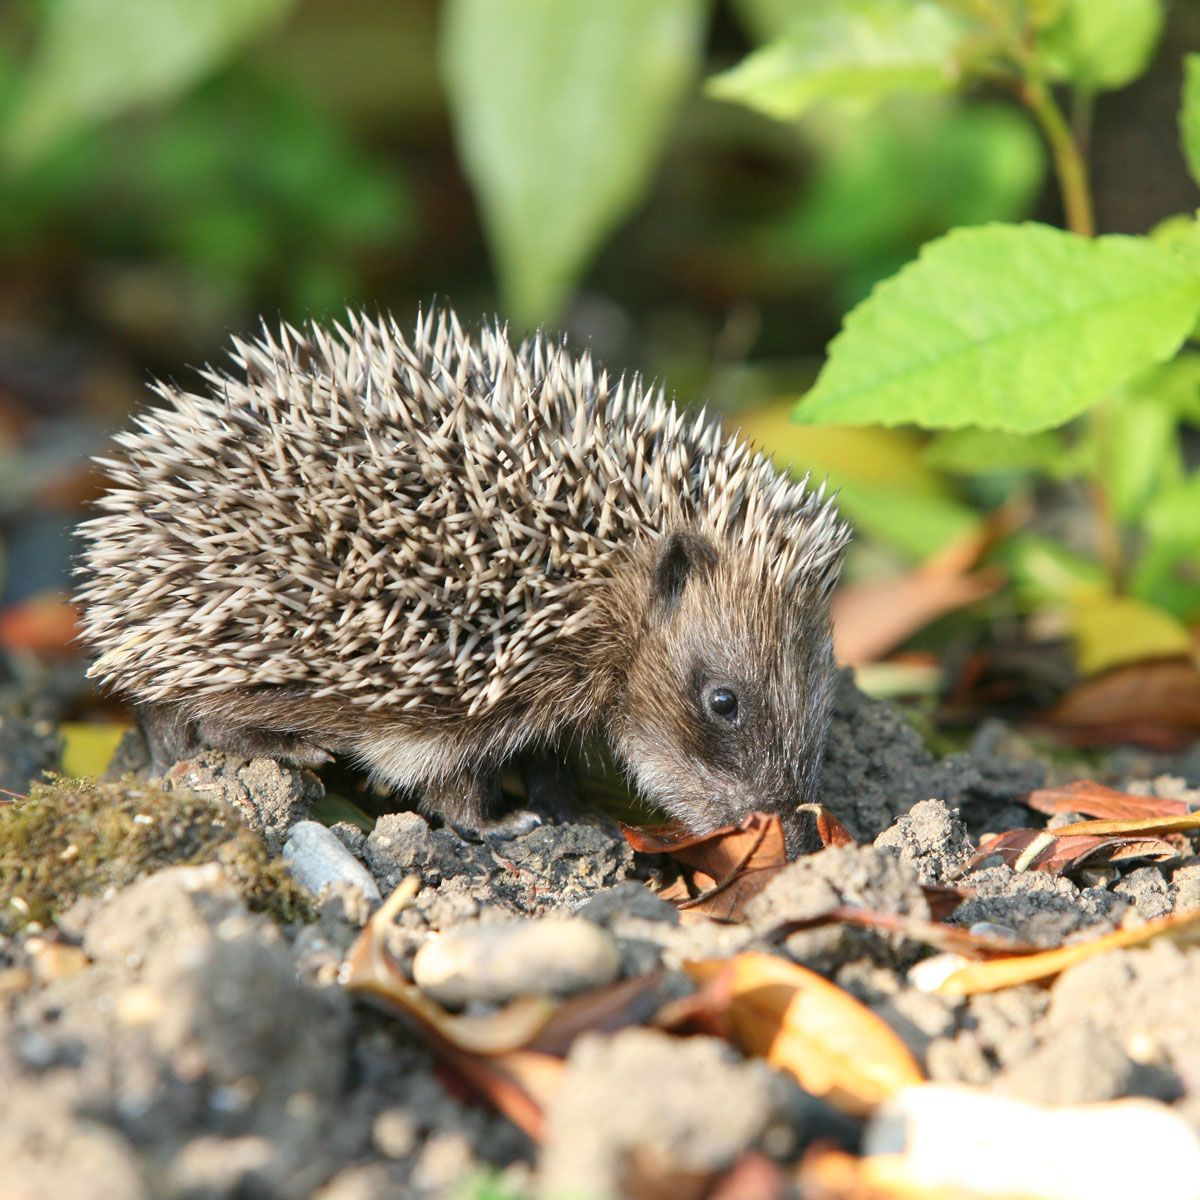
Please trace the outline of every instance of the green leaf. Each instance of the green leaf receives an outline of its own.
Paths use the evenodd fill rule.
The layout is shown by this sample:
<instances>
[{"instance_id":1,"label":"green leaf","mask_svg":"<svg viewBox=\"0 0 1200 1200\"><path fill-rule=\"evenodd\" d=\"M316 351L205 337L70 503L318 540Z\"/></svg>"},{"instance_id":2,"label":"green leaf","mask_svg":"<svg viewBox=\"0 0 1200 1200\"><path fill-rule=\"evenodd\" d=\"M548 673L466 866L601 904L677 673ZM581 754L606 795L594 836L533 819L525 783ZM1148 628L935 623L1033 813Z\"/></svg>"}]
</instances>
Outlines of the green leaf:
<instances>
[{"instance_id":1,"label":"green leaf","mask_svg":"<svg viewBox=\"0 0 1200 1200\"><path fill-rule=\"evenodd\" d=\"M0 142L7 159L24 167L74 130L111 118L131 108L158 102L182 91L276 21L292 6L292 0L56 0L46 6L45 22L29 69Z\"/></svg>"},{"instance_id":2,"label":"green leaf","mask_svg":"<svg viewBox=\"0 0 1200 1200\"><path fill-rule=\"evenodd\" d=\"M929 495L860 483L843 483L838 490L838 506L859 532L884 544L914 562L922 561L955 540L966 536L981 525L980 514L965 504L944 495Z\"/></svg>"},{"instance_id":3,"label":"green leaf","mask_svg":"<svg viewBox=\"0 0 1200 1200\"><path fill-rule=\"evenodd\" d=\"M814 388L796 409L796 418L809 423L912 423L929 428L979 427L1027 433L1052 428L1070 420L1142 369L1173 356L1200 314L1200 276L1170 252L1145 239L1117 236L1088 239L1033 223L956 230L925 247L919 258L883 284L848 316Z\"/></svg>"},{"instance_id":4,"label":"green leaf","mask_svg":"<svg viewBox=\"0 0 1200 1200\"><path fill-rule=\"evenodd\" d=\"M920 443L913 431L829 426L801 426L790 420L786 401L739 412L735 420L743 437L768 451L778 466L810 473L838 491L838 506L860 531L914 561L921 561L979 524L979 514L952 495L945 482L920 459Z\"/></svg>"},{"instance_id":5,"label":"green leaf","mask_svg":"<svg viewBox=\"0 0 1200 1200\"><path fill-rule=\"evenodd\" d=\"M1020 532L1006 539L998 548L995 556L998 563L1007 573L1020 603L1026 608L1037 609L1050 604L1075 603L1086 597L1104 593L1110 585L1106 572L1096 561L1071 551L1056 540L1037 534Z\"/></svg>"},{"instance_id":6,"label":"green leaf","mask_svg":"<svg viewBox=\"0 0 1200 1200\"><path fill-rule=\"evenodd\" d=\"M1043 183L1045 164L1044 146L1027 115L1010 105L976 104L966 106L943 97L906 97L881 105L866 121L853 114L823 114L819 130L812 129L820 151L813 177L793 209L774 220L761 237L761 252L773 262L801 260L797 267L810 270L813 263L829 268L841 302L846 309L863 298L870 288L916 254L922 243L956 226L1019 220L1028 215Z\"/></svg>"},{"instance_id":7,"label":"green leaf","mask_svg":"<svg viewBox=\"0 0 1200 1200\"><path fill-rule=\"evenodd\" d=\"M1200 185L1200 54L1185 55L1185 77L1180 115L1180 128L1183 151L1193 179Z\"/></svg>"},{"instance_id":8,"label":"green leaf","mask_svg":"<svg viewBox=\"0 0 1200 1200\"><path fill-rule=\"evenodd\" d=\"M949 474L972 476L1004 472L1037 472L1057 477L1068 453L1060 437L1049 431L1027 435L971 428L940 432L924 449L922 457L926 464Z\"/></svg>"},{"instance_id":9,"label":"green leaf","mask_svg":"<svg viewBox=\"0 0 1200 1200\"><path fill-rule=\"evenodd\" d=\"M951 90L959 84L960 72L956 55L963 37L963 28L942 6L927 0L811 0L798 12L782 37L747 56L733 68L709 79L706 91L716 98L740 103L783 121L798 118L819 101L853 99L872 101L896 92L931 92Z\"/></svg>"},{"instance_id":10,"label":"green leaf","mask_svg":"<svg viewBox=\"0 0 1200 1200\"><path fill-rule=\"evenodd\" d=\"M508 312L522 325L550 319L562 308L600 242L643 196L677 106L693 82L701 56L708 0L449 0L442 35L442 67L464 165L482 209Z\"/></svg>"},{"instance_id":11,"label":"green leaf","mask_svg":"<svg viewBox=\"0 0 1200 1200\"><path fill-rule=\"evenodd\" d=\"M1062 0L1059 18L1042 32L1038 40L1040 57L1053 77L1069 81L1090 92L1120 89L1129 84L1145 71L1161 37L1164 21L1162 0Z\"/></svg>"},{"instance_id":12,"label":"green leaf","mask_svg":"<svg viewBox=\"0 0 1200 1200\"><path fill-rule=\"evenodd\" d=\"M1190 621L1200 615L1200 470L1174 487L1166 488L1154 497L1143 514L1142 529L1146 539L1146 547L1132 581L1132 591L1140 599L1163 608L1183 620Z\"/></svg>"}]
</instances>

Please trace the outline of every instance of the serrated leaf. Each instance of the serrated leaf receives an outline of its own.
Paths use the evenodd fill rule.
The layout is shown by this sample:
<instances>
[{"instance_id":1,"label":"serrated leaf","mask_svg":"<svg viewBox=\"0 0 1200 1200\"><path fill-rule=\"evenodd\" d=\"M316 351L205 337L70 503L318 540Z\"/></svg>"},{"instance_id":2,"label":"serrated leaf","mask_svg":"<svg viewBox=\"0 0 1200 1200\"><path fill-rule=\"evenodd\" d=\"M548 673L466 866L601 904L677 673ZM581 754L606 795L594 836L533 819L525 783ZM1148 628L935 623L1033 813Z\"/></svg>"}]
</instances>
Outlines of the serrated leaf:
<instances>
[{"instance_id":1,"label":"serrated leaf","mask_svg":"<svg viewBox=\"0 0 1200 1200\"><path fill-rule=\"evenodd\" d=\"M1040 55L1053 77L1069 81L1087 91L1115 90L1126 86L1144 72L1160 40L1164 22L1162 0L1062 0L1058 19L1043 31L1038 40Z\"/></svg>"},{"instance_id":2,"label":"serrated leaf","mask_svg":"<svg viewBox=\"0 0 1200 1200\"><path fill-rule=\"evenodd\" d=\"M1200 309L1200 275L1171 253L1145 239L1117 236L1090 239L1031 223L956 230L925 247L919 258L883 284L848 316L814 388L796 409L797 419L811 423L913 423L929 428L977 427L1032 433L1062 425L1143 369L1172 356L1194 325Z\"/></svg>"},{"instance_id":3,"label":"serrated leaf","mask_svg":"<svg viewBox=\"0 0 1200 1200\"><path fill-rule=\"evenodd\" d=\"M157 102L181 92L238 48L264 31L292 6L292 0L97 0L60 0L45 6L46 16L34 57L4 130L2 144L5 155L18 166L28 163L75 129L111 118L134 107Z\"/></svg>"},{"instance_id":4,"label":"serrated leaf","mask_svg":"<svg viewBox=\"0 0 1200 1200\"><path fill-rule=\"evenodd\" d=\"M447 90L463 163L480 205L509 314L524 325L550 319L561 309L599 243L643 195L678 103L692 83L699 64L708 4L701 0L449 0L442 35L441 75Z\"/></svg>"},{"instance_id":5,"label":"serrated leaf","mask_svg":"<svg viewBox=\"0 0 1200 1200\"><path fill-rule=\"evenodd\" d=\"M1185 75L1180 116L1180 127L1183 152L1193 179L1200 185L1200 54L1189 54L1184 58Z\"/></svg>"},{"instance_id":6,"label":"serrated leaf","mask_svg":"<svg viewBox=\"0 0 1200 1200\"><path fill-rule=\"evenodd\" d=\"M951 90L959 83L960 74L956 56L964 29L943 6L924 0L812 0L789 21L785 35L751 54L734 67L709 79L706 91L716 98L740 103L783 121L798 118L819 102L829 100L874 100L898 92L931 92Z\"/></svg>"}]
</instances>

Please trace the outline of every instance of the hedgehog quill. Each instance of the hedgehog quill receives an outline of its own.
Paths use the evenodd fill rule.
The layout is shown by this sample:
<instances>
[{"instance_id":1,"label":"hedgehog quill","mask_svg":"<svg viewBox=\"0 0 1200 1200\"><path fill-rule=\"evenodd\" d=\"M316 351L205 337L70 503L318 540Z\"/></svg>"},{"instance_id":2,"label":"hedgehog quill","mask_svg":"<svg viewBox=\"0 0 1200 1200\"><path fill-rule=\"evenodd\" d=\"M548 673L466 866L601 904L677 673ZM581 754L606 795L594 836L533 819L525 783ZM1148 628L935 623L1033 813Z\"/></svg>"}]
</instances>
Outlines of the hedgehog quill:
<instances>
[{"instance_id":1,"label":"hedgehog quill","mask_svg":"<svg viewBox=\"0 0 1200 1200\"><path fill-rule=\"evenodd\" d=\"M205 370L203 395L164 384L101 463L110 480L96 516L81 526L83 637L97 655L91 675L136 702L156 765L163 767L202 746L314 765L347 754L389 787L419 795L425 811L477 827L498 814L500 768L578 737L604 737L641 795L699 833L759 810L777 812L794 828L796 806L815 798L834 674L827 603L849 534L823 490L788 478L704 413L686 412L636 378L616 378L542 334L515 346L499 324L467 332L450 310L432 309L407 338L393 319L351 315L342 326L264 331L255 341L233 340L233 370Z\"/></svg>"}]
</instances>

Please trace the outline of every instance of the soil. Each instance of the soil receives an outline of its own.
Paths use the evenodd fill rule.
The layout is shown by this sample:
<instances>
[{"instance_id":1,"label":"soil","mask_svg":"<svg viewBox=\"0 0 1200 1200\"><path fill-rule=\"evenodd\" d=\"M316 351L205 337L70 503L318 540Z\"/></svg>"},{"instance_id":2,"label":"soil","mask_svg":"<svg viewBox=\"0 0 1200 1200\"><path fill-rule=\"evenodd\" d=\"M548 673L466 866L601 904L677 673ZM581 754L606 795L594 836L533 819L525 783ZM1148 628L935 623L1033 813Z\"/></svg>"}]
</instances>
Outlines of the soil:
<instances>
[{"instance_id":1,"label":"soil","mask_svg":"<svg viewBox=\"0 0 1200 1200\"><path fill-rule=\"evenodd\" d=\"M1043 781L1097 773L1041 761L1018 736L990 726L966 752L937 758L894 707L868 699L842 678L821 798L862 844L811 853L786 867L750 905L743 924L681 923L678 911L652 893L659 862L635 854L607 818L511 828L506 836L463 836L411 812L386 813L367 831L349 820L326 826L306 819L325 791L312 773L209 753L176 766L160 787L137 779L33 788L31 799L0 806L0 1095L11 1099L0 1122L0 1195L6 1200L382 1199L386 1197L623 1195L631 1165L668 1164L677 1178L727 1169L750 1149L787 1163L818 1139L855 1147L863 1126L802 1091L790 1077L709 1037L678 1038L644 1027L578 1038L547 1116L542 1146L465 1092L435 1062L427 1045L393 1017L352 1001L339 982L347 952L382 897L413 874L423 886L389 932L389 948L406 971L435 936L458 930L458 951L504 963L496 996L577 989L596 979L660 973L659 998L689 993L683 961L764 949L816 969L869 1005L901 1036L930 1078L1051 1105L1141 1096L1163 1100L1200 1131L1200 1025L1190 1017L1200 982L1200 950L1161 942L1088 960L1045 988L1032 985L956 1000L918 990L907 973L929 948L899 935L834 925L777 938L771 931L839 903L929 919L926 885L964 884L975 890L949 920L1045 945L1200 906L1200 858L1065 878L989 865L963 873L982 833L1045 822L1018 801ZM0 784L19 792L57 759L52 704L36 711L27 696L0 717ZM1104 783L1195 800L1200 756L1167 763L1127 754L1110 758ZM135 738L121 747L114 773L139 764ZM488 1007L485 988L469 990L468 1013Z\"/></svg>"}]
</instances>

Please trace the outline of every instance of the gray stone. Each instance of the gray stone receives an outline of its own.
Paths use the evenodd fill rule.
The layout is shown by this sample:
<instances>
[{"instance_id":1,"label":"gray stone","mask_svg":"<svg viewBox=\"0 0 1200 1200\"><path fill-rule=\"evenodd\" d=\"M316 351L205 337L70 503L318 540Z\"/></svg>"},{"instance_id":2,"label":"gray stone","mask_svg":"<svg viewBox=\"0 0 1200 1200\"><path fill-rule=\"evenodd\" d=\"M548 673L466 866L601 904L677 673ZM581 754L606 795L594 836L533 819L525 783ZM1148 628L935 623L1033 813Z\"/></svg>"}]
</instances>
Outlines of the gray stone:
<instances>
[{"instance_id":1,"label":"gray stone","mask_svg":"<svg viewBox=\"0 0 1200 1200\"><path fill-rule=\"evenodd\" d=\"M615 980L620 968L620 955L614 938L590 922L575 918L549 917L538 920L507 922L502 924L465 926L443 934L420 947L412 963L414 981L432 997L448 1007L459 1007L473 1001L501 1003L519 996L538 994L564 995L602 986Z\"/></svg>"},{"instance_id":2,"label":"gray stone","mask_svg":"<svg viewBox=\"0 0 1200 1200\"><path fill-rule=\"evenodd\" d=\"M290 831L283 849L283 855L294 878L309 891L318 896L329 886L336 883L346 883L356 888L370 901L380 901L380 891L369 871L361 864L331 830L317 822L308 820L296 823Z\"/></svg>"}]
</instances>

